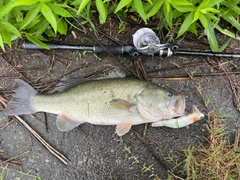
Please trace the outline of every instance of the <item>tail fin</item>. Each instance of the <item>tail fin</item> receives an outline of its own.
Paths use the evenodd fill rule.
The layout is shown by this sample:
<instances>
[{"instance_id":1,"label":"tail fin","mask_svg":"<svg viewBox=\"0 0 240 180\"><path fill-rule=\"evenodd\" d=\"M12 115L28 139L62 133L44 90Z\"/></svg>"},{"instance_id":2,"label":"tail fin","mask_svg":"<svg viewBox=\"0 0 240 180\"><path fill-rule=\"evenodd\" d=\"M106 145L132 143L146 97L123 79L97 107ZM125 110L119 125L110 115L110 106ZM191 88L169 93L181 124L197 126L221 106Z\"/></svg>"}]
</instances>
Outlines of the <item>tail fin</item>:
<instances>
[{"instance_id":1,"label":"tail fin","mask_svg":"<svg viewBox=\"0 0 240 180\"><path fill-rule=\"evenodd\" d=\"M3 111L4 114L7 115L14 115L31 114L37 112L32 108L31 103L31 97L35 96L38 93L34 88L24 81L20 79L16 79L15 82L16 82L15 87L13 90L13 98L8 102L6 107Z\"/></svg>"}]
</instances>

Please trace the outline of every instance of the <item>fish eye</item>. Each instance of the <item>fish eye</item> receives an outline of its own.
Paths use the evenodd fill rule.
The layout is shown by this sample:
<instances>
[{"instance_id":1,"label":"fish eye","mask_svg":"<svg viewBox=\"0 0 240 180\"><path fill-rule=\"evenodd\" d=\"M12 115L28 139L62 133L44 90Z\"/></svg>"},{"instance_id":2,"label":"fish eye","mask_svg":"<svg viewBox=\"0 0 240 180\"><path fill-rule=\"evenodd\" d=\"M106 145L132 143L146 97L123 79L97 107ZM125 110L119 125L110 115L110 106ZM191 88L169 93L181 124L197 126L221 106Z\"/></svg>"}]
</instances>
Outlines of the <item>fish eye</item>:
<instances>
[{"instance_id":1,"label":"fish eye","mask_svg":"<svg viewBox=\"0 0 240 180\"><path fill-rule=\"evenodd\" d=\"M168 97L172 97L173 94L171 93L173 92L167 91L166 94Z\"/></svg>"}]
</instances>

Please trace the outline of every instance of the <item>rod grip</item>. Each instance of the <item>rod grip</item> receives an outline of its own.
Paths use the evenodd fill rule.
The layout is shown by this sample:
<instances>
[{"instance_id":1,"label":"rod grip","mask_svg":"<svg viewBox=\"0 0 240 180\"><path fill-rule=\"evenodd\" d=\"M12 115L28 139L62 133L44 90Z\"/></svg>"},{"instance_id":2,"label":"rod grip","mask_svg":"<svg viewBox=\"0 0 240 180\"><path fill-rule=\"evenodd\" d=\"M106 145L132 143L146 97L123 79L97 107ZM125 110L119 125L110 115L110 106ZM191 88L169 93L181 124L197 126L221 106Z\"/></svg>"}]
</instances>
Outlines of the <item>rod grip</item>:
<instances>
[{"instance_id":1,"label":"rod grip","mask_svg":"<svg viewBox=\"0 0 240 180\"><path fill-rule=\"evenodd\" d=\"M105 46L96 45L95 47L94 45L93 51L96 53L108 53L108 52L112 54L118 55L127 54L131 54L132 50L133 52L134 47L130 45L125 46L117 45L103 45Z\"/></svg>"}]
</instances>

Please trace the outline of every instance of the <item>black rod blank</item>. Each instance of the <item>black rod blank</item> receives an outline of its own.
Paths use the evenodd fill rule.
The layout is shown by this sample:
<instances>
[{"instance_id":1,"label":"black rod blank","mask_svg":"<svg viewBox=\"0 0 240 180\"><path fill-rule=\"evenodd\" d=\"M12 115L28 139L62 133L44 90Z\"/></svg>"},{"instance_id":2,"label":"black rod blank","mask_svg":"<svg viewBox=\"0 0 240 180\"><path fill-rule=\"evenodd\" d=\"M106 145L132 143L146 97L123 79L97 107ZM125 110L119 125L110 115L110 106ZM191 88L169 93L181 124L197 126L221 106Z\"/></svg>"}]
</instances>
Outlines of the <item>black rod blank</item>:
<instances>
[{"instance_id":1,"label":"black rod blank","mask_svg":"<svg viewBox=\"0 0 240 180\"><path fill-rule=\"evenodd\" d=\"M230 53L222 53L208 52L204 52L192 51L176 50L178 51L173 51L173 54L176 55L180 55L195 56L203 56L218 57L234 58L240 58L240 54Z\"/></svg>"}]
</instances>

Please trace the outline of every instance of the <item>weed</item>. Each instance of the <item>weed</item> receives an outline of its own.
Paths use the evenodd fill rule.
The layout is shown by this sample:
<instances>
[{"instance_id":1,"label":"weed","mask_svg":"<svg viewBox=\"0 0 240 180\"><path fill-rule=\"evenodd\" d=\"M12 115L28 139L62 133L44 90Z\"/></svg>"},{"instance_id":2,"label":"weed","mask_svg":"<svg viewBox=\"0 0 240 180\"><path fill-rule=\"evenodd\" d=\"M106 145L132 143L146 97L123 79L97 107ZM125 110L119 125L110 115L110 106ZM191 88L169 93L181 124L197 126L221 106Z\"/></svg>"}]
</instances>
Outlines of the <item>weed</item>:
<instances>
[{"instance_id":1,"label":"weed","mask_svg":"<svg viewBox=\"0 0 240 180\"><path fill-rule=\"evenodd\" d=\"M227 179L239 179L240 175L239 173L240 165L240 148L238 144L239 142L239 132L235 132L238 134L234 144L230 145L226 136L224 136L228 133L225 126L221 125L216 117L209 123L208 129L210 133L209 144L208 146L204 146L189 148L185 151L186 158L184 170L187 179L220 179L218 178Z\"/></svg>"},{"instance_id":2,"label":"weed","mask_svg":"<svg viewBox=\"0 0 240 180\"><path fill-rule=\"evenodd\" d=\"M233 144L230 144L226 135L229 133L226 126L220 124L219 119L213 113L210 117L214 118L210 121L209 119L208 128L209 134L208 145L204 145L194 146L190 147L184 151L185 157L184 162L179 163L170 155L167 157L168 161L174 163L176 168L180 168L180 172L181 176L188 180L195 179L239 179L240 177L239 168L240 170L240 149L239 142L240 132L237 131L235 141Z\"/></svg>"},{"instance_id":3,"label":"weed","mask_svg":"<svg viewBox=\"0 0 240 180\"><path fill-rule=\"evenodd\" d=\"M223 113L221 109L219 108L217 108L216 114L218 118L222 119L225 118L232 117L232 115L231 114L227 114Z\"/></svg>"},{"instance_id":4,"label":"weed","mask_svg":"<svg viewBox=\"0 0 240 180\"><path fill-rule=\"evenodd\" d=\"M9 168L8 170L7 166L9 165L4 166L6 167L2 167L2 171L0 175L0 180L3 180L8 177Z\"/></svg>"},{"instance_id":5,"label":"weed","mask_svg":"<svg viewBox=\"0 0 240 180\"><path fill-rule=\"evenodd\" d=\"M31 178L35 180L42 180L42 177L38 175L33 175L29 173L24 172L20 167L20 170L19 171L8 168L8 165L4 166L0 166L1 170L0 176L0 180L4 180L9 178L8 175L9 171L13 171L19 175L19 177L15 179L21 180L25 179L27 177Z\"/></svg>"},{"instance_id":6,"label":"weed","mask_svg":"<svg viewBox=\"0 0 240 180\"><path fill-rule=\"evenodd\" d=\"M125 144L123 141L122 137L120 137L119 141L122 145L124 147L124 151L128 152L128 155L129 153L131 157L128 159L132 159L133 160L132 164L139 164L137 165L141 166L142 170L143 173L147 172L150 173L150 177L154 177L154 179L160 180L160 179L157 174L156 175L152 169L153 165L148 166L148 165L145 164L147 163L142 163L134 154L131 150L131 147Z\"/></svg>"},{"instance_id":7,"label":"weed","mask_svg":"<svg viewBox=\"0 0 240 180\"><path fill-rule=\"evenodd\" d=\"M51 0L14 0L2 0L0 4L0 47L5 51L4 42L11 48L11 42L15 39L24 36L30 41L49 50L49 48L41 41L46 41L46 37L55 38L57 33L66 34L69 22L67 18L82 18L81 23L83 24L88 23L96 34L97 32L91 18L93 13L99 13L99 22L103 24L108 18L109 14L114 13L120 18L119 32L121 32L125 29L126 23L121 20L121 17L130 17L137 21L141 21L138 16L147 24L153 20L156 22L162 22L162 24L156 26L170 30L178 30L177 37L181 37L185 32L189 31L197 35L198 33L197 27L202 27L208 39L210 46L213 51L222 51L228 44L232 38L236 39L240 39L240 38L234 31L240 31L240 24L237 20L240 13L240 9L238 6L239 0L218 0L214 1L206 0L184 0L180 1L176 0L167 1L161 0L150 0L146 1L136 0L121 0L120 2L105 0L98 0L94 1L86 0L61 0L57 1ZM224 43L220 48L215 34L215 29L231 38ZM223 22L228 23L233 30L223 28L219 22Z\"/></svg>"}]
</instances>

